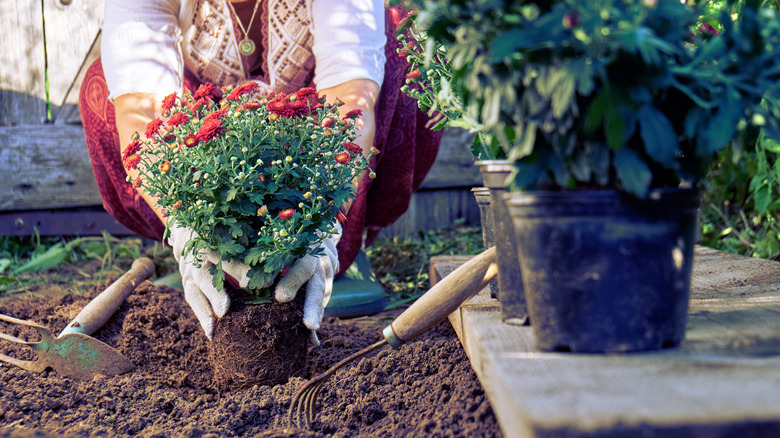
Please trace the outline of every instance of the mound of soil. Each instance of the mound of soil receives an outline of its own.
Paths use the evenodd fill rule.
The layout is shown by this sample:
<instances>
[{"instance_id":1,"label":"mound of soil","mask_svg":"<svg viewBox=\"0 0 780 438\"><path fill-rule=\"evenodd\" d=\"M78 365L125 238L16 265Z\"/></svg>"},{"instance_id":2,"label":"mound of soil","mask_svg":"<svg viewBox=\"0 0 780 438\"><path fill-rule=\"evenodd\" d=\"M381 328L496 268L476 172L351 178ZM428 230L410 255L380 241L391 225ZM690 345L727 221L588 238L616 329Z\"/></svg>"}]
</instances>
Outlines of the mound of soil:
<instances>
[{"instance_id":1,"label":"mound of soil","mask_svg":"<svg viewBox=\"0 0 780 438\"><path fill-rule=\"evenodd\" d=\"M393 437L410 436L494 437L502 435L489 403L453 330L446 322L429 331L421 339L396 350L386 347L340 370L327 381L319 397L312 431L287 428L287 410L296 389L340 360L374 343L397 312L350 320L327 319L318 333L323 345L310 349L304 378L296 377L276 386L253 386L240 391L220 392L215 388L208 343L180 291L144 282L95 337L117 349L136 364L138 369L123 375L83 382L63 377L51 370L36 374L6 364L0 366L0 437L28 436L89 437L95 436L186 437L260 436L267 437ZM0 302L0 313L45 324L57 334L89 300L72 294L55 298L12 298ZM30 350L1 343L0 352L24 359L35 359ZM36 339L30 332L2 323L1 330L23 338ZM104 286L90 293L95 296Z\"/></svg>"}]
</instances>

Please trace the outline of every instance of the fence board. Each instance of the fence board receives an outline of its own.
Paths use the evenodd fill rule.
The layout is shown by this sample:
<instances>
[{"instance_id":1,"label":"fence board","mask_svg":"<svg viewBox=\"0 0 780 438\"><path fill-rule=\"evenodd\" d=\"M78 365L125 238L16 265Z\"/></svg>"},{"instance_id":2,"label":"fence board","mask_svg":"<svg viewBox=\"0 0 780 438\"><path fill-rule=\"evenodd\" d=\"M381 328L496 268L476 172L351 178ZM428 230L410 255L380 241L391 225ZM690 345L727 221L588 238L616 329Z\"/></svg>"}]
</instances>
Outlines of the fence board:
<instances>
[{"instance_id":1,"label":"fence board","mask_svg":"<svg viewBox=\"0 0 780 438\"><path fill-rule=\"evenodd\" d=\"M0 1L0 27L3 31L4 37L2 61L0 65L0 126L5 125L42 123L45 118L45 84L43 30L41 19L41 1L24 0L26 1Z\"/></svg>"},{"instance_id":2,"label":"fence board","mask_svg":"<svg viewBox=\"0 0 780 438\"><path fill-rule=\"evenodd\" d=\"M50 87L50 98L56 123L80 123L77 105L79 88L84 71L92 61L99 56L99 44L91 47L98 33L105 3L101 0L43 0L44 8ZM87 57L86 66L80 68Z\"/></svg>"},{"instance_id":3,"label":"fence board","mask_svg":"<svg viewBox=\"0 0 780 438\"><path fill-rule=\"evenodd\" d=\"M4 182L5 189L0 192L0 210L14 210L59 208L102 204L88 157L82 126L21 125L20 126L0 128L0 177Z\"/></svg>"}]
</instances>

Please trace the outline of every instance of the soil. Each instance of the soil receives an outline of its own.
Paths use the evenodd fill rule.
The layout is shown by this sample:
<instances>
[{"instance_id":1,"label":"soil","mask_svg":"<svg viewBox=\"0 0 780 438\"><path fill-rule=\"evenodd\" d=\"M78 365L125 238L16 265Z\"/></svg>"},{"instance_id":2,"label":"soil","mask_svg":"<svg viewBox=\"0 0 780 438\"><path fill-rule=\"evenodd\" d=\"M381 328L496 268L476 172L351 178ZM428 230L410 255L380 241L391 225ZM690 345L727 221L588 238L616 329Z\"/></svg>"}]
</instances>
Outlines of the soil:
<instances>
[{"instance_id":1,"label":"soil","mask_svg":"<svg viewBox=\"0 0 780 438\"><path fill-rule=\"evenodd\" d=\"M382 329L400 312L387 312L371 317L346 320L327 318L319 332L321 346L311 348L303 377L293 377L286 383L273 386L256 386L226 393L215 389L208 342L180 291L146 282L137 288L106 326L92 336L116 348L138 366L133 372L109 378L98 376L89 381L76 381L49 370L36 374L8 364L0 364L0 437L90 437L94 436L185 437L261 436L266 437L400 437L404 436L493 437L502 435L490 405L451 326L443 322L416 341L397 349L383 348L334 373L320 392L312 431L287 428L287 412L292 396L306 381L342 359L370 345L380 338ZM57 298L43 296L6 299L0 302L0 313L41 323L58 333L89 300L86 296L60 294ZM0 351L24 359L35 359L31 349L1 343ZM30 332L2 323L2 331L27 339L36 340ZM88 295L95 296L110 283L93 289Z\"/></svg>"}]
</instances>

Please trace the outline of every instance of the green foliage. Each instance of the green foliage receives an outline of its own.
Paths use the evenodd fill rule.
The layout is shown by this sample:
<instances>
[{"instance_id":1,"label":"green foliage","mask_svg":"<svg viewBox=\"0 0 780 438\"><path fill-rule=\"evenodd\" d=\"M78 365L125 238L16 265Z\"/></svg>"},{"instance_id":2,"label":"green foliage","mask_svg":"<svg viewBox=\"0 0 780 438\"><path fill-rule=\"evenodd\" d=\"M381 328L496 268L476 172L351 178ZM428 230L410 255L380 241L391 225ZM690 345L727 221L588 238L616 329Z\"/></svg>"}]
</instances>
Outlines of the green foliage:
<instances>
[{"instance_id":1,"label":"green foliage","mask_svg":"<svg viewBox=\"0 0 780 438\"><path fill-rule=\"evenodd\" d=\"M158 119L150 122L143 140L139 134L135 143L127 147L124 158L126 167L136 167L140 174L133 182L156 199L168 217L179 226L188 227L198 235L184 247L185 253L198 254L205 250L214 250L223 261L237 260L251 266L249 288L259 293L297 259L314 252L325 236L330 235L341 206L356 195L353 181L368 168L368 160L359 146L351 142L355 139L354 123L359 114L352 112L342 119L337 105L327 104L314 89L308 88L289 95L283 93L260 96L253 93L257 84L250 82L239 87L224 89L225 98L218 98L207 88L201 88L193 96L187 93L180 99L174 94L167 97L167 123ZM212 272L217 290L223 287L224 273L214 267Z\"/></svg>"},{"instance_id":2,"label":"green foliage","mask_svg":"<svg viewBox=\"0 0 780 438\"><path fill-rule=\"evenodd\" d=\"M37 234L31 237L0 236L0 295L32 290L43 285L53 286L61 284L70 286L88 283L98 285L111 276L116 277L127 270L134 260L143 256L150 257L160 267L159 272L162 276L168 273L167 265L176 266L170 250L159 243L145 242L138 238L117 238L105 233L102 237L82 237L76 238L54 237L41 237Z\"/></svg>"},{"instance_id":3,"label":"green foliage","mask_svg":"<svg viewBox=\"0 0 780 438\"><path fill-rule=\"evenodd\" d=\"M392 308L407 304L418 298L430 288L429 270L430 258L437 255L476 255L484 250L481 232L479 228L462 226L462 222L457 222L451 226L430 230L423 230L403 238L391 238L379 239L366 249L366 253L370 260L375 273L387 292L389 301L386 308Z\"/></svg>"},{"instance_id":4,"label":"green foliage","mask_svg":"<svg viewBox=\"0 0 780 438\"><path fill-rule=\"evenodd\" d=\"M726 147L743 148L751 130L762 129L769 138L780 140L780 18L775 10L756 0L734 3L683 4L678 0L563 0L551 2L508 0L450 0L420 2L412 21L446 56L451 87L464 113L475 120L471 125L502 146L516 166L515 187L523 189L594 187L617 188L643 197L651 189L700 183L718 152Z\"/></svg>"}]
</instances>

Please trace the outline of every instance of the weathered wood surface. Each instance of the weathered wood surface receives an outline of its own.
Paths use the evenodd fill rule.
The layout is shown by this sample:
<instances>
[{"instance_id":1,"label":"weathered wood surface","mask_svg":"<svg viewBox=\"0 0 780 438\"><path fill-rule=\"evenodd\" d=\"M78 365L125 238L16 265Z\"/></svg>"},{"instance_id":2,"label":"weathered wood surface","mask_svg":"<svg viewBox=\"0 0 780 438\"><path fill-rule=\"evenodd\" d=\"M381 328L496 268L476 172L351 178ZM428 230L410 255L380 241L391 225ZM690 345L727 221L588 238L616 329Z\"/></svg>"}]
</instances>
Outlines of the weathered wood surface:
<instances>
[{"instance_id":1,"label":"weathered wood surface","mask_svg":"<svg viewBox=\"0 0 780 438\"><path fill-rule=\"evenodd\" d=\"M76 125L20 125L0 129L0 173L5 189L0 192L0 210L18 210L58 208L91 205L102 205L86 150L82 126Z\"/></svg>"},{"instance_id":2,"label":"weathered wood surface","mask_svg":"<svg viewBox=\"0 0 780 438\"><path fill-rule=\"evenodd\" d=\"M103 0L45 0L41 1L0 1L0 25L4 30L3 61L0 65L0 176L5 188L0 194L0 211L62 208L101 204L87 152L77 107L79 86L87 63L98 56L99 45L93 46L99 28L103 7ZM47 119L47 98L49 103L51 118ZM49 84L48 96L46 86L47 72ZM44 48L44 24L46 46Z\"/></svg>"},{"instance_id":3,"label":"weathered wood surface","mask_svg":"<svg viewBox=\"0 0 780 438\"><path fill-rule=\"evenodd\" d=\"M585 355L539 352L534 349L532 328L503 324L500 319L499 303L482 294L449 315L507 437L733 437L780 437L780 263L725 254L707 248L697 248L686 341L678 348L654 352L619 355ZM438 275L445 276L459 265L451 262L434 266Z\"/></svg>"},{"instance_id":4,"label":"weathered wood surface","mask_svg":"<svg viewBox=\"0 0 780 438\"><path fill-rule=\"evenodd\" d=\"M99 29L103 8L103 0L27 0L25 1L0 1L0 26L3 30L4 41L0 69L0 126L27 124L41 124L47 121L47 92L46 88L47 66L49 83L48 98L55 123L79 123L77 107L79 80L68 94L68 89L75 78L84 74L79 70L85 58L94 59L98 53L97 48L90 49ZM65 109L58 111L64 101ZM46 46L44 48L44 22Z\"/></svg>"}]
</instances>

